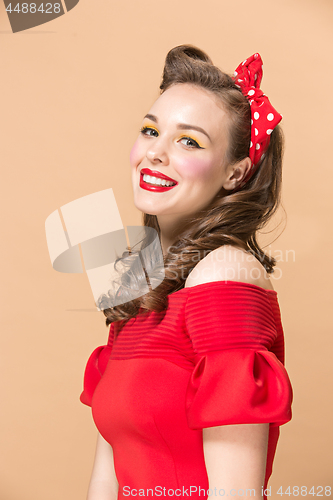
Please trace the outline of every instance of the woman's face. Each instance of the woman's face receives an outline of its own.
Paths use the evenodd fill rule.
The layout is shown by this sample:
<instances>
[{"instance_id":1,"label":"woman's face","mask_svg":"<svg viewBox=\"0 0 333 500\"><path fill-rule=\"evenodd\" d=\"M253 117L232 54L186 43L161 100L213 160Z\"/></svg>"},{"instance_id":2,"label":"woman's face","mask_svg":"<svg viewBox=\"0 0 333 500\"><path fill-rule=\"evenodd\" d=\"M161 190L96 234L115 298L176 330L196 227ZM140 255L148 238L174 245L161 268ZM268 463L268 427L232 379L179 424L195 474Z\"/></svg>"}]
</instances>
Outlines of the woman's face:
<instances>
[{"instance_id":1,"label":"woman's face","mask_svg":"<svg viewBox=\"0 0 333 500\"><path fill-rule=\"evenodd\" d=\"M155 102L143 120L141 131L131 151L130 158L135 206L143 212L162 217L171 215L180 218L192 215L209 204L223 186L227 177L225 158L228 142L228 116L214 96L202 89L189 84L177 84L165 91ZM171 187L164 187L161 180L163 176L176 184ZM153 175L159 184L151 184ZM151 174L150 178L143 177L143 174Z\"/></svg>"}]
</instances>

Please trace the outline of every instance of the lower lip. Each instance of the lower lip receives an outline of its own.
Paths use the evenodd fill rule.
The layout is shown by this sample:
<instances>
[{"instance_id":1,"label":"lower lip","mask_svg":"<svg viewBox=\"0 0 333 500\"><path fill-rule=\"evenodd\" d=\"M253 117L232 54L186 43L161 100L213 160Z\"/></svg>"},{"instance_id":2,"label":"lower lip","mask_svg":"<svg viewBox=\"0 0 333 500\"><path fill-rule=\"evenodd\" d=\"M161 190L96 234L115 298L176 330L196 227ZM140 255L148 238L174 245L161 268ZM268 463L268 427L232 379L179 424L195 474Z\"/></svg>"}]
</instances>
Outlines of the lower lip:
<instances>
[{"instance_id":1,"label":"lower lip","mask_svg":"<svg viewBox=\"0 0 333 500\"><path fill-rule=\"evenodd\" d=\"M153 185L145 182L143 179L143 174L140 174L140 187L143 189L150 191L158 192L162 192L170 190L176 186L177 184L170 186Z\"/></svg>"}]
</instances>

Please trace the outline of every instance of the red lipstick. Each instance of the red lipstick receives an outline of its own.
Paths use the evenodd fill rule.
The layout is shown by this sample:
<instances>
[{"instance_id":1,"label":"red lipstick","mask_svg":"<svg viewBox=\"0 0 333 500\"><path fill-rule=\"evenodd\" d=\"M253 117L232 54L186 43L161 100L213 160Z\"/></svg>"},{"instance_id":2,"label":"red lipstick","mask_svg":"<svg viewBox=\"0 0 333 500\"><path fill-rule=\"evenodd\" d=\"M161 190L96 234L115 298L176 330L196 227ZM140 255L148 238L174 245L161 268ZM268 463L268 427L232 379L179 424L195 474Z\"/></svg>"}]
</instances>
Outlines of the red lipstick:
<instances>
[{"instance_id":1,"label":"red lipstick","mask_svg":"<svg viewBox=\"0 0 333 500\"><path fill-rule=\"evenodd\" d=\"M140 175L140 187L149 191L161 192L170 190L178 184L176 181L169 177L157 171L151 170L147 168L145 168L141 170ZM149 175L153 177L164 179L167 181L170 181L175 183L175 185L171 186L154 185L148 183L143 180L143 176L144 174Z\"/></svg>"}]
</instances>

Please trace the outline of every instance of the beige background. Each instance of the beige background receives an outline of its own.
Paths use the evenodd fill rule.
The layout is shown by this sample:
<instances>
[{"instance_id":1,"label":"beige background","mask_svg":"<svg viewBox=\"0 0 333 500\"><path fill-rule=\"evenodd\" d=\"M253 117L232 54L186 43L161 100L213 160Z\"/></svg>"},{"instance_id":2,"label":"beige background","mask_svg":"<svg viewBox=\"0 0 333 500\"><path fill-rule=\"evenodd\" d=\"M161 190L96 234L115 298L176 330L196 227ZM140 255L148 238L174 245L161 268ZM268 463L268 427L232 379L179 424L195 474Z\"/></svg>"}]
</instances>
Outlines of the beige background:
<instances>
[{"instance_id":1,"label":"beige background","mask_svg":"<svg viewBox=\"0 0 333 500\"><path fill-rule=\"evenodd\" d=\"M43 223L49 214L66 203L109 187L113 188L124 225L140 224L140 214L133 204L128 156L143 117L157 96L165 55L170 48L181 43L191 43L203 48L222 69L232 72L243 59L258 51L264 60L264 76L262 87L284 118L282 122L286 137L283 201L287 216L280 212L281 227L265 236L273 254L281 253L279 279L272 278L274 288L278 291L286 340L286 364L294 389L293 421L282 427L271 486L273 499L289 498L277 495L277 487L300 486L314 487L332 485L332 224L333 167L332 162L332 21L333 5L331 0L190 0L81 1L71 12L49 23L25 32L12 34L2 2L0 8L1 80L1 201L2 209L1 282L1 463L0 498L4 500L81 500L85 497L94 455L96 432L89 408L79 403L85 362L94 348L106 342L107 332L102 313L94 312L94 303L86 275L57 273L50 264Z\"/></svg>"}]
</instances>

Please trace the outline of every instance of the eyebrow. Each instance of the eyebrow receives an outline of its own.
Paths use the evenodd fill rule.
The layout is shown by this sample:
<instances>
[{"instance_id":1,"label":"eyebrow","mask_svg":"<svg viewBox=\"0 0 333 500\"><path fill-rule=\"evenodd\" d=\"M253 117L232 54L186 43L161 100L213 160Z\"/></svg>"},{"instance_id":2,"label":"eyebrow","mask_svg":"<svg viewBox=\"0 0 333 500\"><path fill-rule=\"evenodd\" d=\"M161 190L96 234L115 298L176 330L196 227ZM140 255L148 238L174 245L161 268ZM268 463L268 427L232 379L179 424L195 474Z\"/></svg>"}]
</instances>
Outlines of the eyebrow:
<instances>
[{"instance_id":1,"label":"eyebrow","mask_svg":"<svg viewBox=\"0 0 333 500\"><path fill-rule=\"evenodd\" d=\"M207 136L210 141L212 142L210 137L206 131L200 127L193 125L180 123L176 125L178 129L187 130L195 130L200 132ZM147 114L144 118L150 119L152 121L156 123L158 123L158 120L156 116L151 114Z\"/></svg>"}]
</instances>

